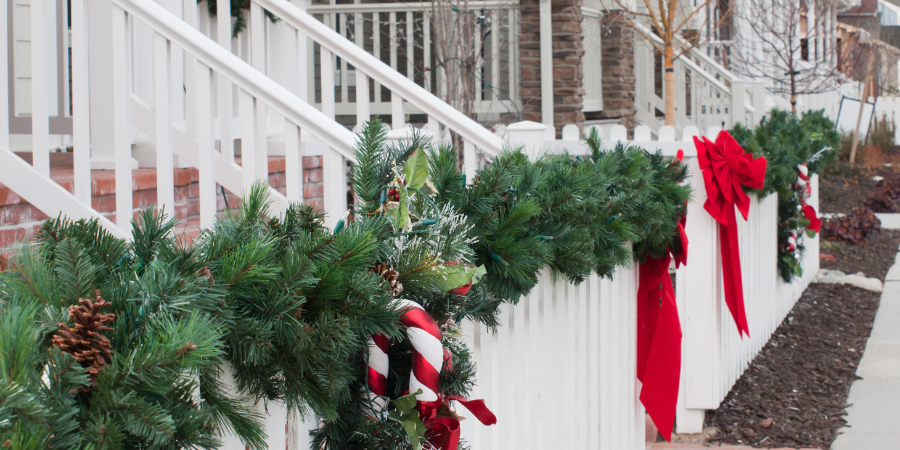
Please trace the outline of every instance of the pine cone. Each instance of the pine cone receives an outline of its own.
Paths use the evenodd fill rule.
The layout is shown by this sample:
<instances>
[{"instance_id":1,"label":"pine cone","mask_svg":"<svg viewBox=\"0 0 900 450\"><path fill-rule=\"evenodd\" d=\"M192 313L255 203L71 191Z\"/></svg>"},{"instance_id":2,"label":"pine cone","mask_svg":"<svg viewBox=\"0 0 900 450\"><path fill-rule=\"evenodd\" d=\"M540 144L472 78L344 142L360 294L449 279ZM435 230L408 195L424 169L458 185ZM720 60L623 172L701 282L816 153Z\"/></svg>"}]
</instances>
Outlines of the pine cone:
<instances>
[{"instance_id":1,"label":"pine cone","mask_svg":"<svg viewBox=\"0 0 900 450\"><path fill-rule=\"evenodd\" d=\"M381 275L391 286L394 296L399 296L403 291L403 286L398 280L399 276L399 272L384 263L377 263L370 271Z\"/></svg>"},{"instance_id":2,"label":"pine cone","mask_svg":"<svg viewBox=\"0 0 900 450\"><path fill-rule=\"evenodd\" d=\"M74 355L76 359L89 373L91 381L91 387L95 385L97 375L101 369L105 367L109 361L111 352L110 340L100 332L114 330L104 325L115 320L115 313L101 314L100 311L111 304L102 299L98 293L96 302L92 302L88 299L79 299L79 305L72 305L69 309L69 316L75 324L74 328L70 327L64 323L59 323L59 330L52 338L52 344L61 350ZM81 392L88 392L91 388L81 388Z\"/></svg>"}]
</instances>

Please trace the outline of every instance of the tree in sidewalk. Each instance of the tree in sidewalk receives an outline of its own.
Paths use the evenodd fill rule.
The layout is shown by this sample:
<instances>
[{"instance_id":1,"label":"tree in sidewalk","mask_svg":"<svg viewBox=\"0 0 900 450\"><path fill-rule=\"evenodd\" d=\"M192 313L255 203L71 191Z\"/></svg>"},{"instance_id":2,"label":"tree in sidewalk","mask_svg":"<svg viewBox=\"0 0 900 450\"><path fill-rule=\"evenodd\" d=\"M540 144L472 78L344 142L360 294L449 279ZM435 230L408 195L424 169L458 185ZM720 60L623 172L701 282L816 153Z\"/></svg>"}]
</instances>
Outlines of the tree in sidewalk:
<instances>
[{"instance_id":1,"label":"tree in sidewalk","mask_svg":"<svg viewBox=\"0 0 900 450\"><path fill-rule=\"evenodd\" d=\"M848 62L852 53L845 49L834 48L834 34L828 28L833 21L827 19L833 15L834 4L829 0L744 0L735 11L735 35L730 68L739 74L755 79L764 79L769 81L773 93L789 96L792 112L796 113L798 96L826 92L837 88L835 81L839 74L839 61Z\"/></svg>"},{"instance_id":2,"label":"tree in sidewalk","mask_svg":"<svg viewBox=\"0 0 900 450\"><path fill-rule=\"evenodd\" d=\"M673 126L675 122L676 86L674 62L689 53L702 43L717 37L720 29L730 29L732 7L730 3L719 0L704 0L698 4L682 0L658 0L655 4L649 0L645 0L637 5L623 0L602 0L601 3L607 11L619 10L625 12L612 16L631 28L656 52L662 56L664 75L665 125Z\"/></svg>"}]
</instances>

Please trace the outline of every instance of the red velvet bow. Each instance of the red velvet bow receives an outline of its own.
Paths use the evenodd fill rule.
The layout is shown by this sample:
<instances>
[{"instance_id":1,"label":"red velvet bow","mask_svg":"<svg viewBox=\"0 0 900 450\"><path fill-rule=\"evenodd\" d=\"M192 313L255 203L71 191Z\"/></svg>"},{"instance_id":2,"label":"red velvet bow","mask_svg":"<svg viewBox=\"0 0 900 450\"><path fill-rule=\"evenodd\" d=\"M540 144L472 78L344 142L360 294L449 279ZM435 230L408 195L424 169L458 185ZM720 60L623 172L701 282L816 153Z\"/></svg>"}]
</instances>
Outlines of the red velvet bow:
<instances>
[{"instance_id":1,"label":"red velvet bow","mask_svg":"<svg viewBox=\"0 0 900 450\"><path fill-rule=\"evenodd\" d=\"M483 400L469 400L459 396L449 396L430 402L419 402L415 408L420 412L420 417L428 428L427 440L434 448L444 450L456 450L459 444L460 436L460 418L449 407L449 401L458 401L464 406L484 425L491 425L496 424L497 418L486 406Z\"/></svg>"},{"instance_id":2,"label":"red velvet bow","mask_svg":"<svg viewBox=\"0 0 900 450\"><path fill-rule=\"evenodd\" d=\"M751 154L746 153L727 131L722 130L718 135L715 142L695 137L694 141L698 152L698 161L701 168L708 197L704 207L719 224L725 300L740 333L750 336L743 301L742 284L736 220L734 209L735 205L746 221L749 211L750 199L743 190L742 185L757 189L763 188L767 163L764 157L754 159Z\"/></svg>"}]
</instances>

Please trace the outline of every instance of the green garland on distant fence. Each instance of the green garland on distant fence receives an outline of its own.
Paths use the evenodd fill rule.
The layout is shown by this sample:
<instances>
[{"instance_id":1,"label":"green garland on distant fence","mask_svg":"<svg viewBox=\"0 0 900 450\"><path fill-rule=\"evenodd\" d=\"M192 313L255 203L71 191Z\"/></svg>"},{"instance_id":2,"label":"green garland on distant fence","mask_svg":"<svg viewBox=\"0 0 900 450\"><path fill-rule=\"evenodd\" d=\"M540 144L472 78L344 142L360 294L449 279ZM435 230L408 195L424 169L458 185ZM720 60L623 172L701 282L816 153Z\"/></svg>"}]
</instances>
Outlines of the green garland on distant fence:
<instances>
[{"instance_id":1,"label":"green garland on distant fence","mask_svg":"<svg viewBox=\"0 0 900 450\"><path fill-rule=\"evenodd\" d=\"M764 156L768 162L764 188L755 192L761 198L772 193L778 194L778 270L784 281L789 282L795 277L801 276L800 256L804 250L803 237L813 237L816 233L806 228L811 224L801 210L802 194L798 179L800 165L806 165L810 176L819 173L836 159L841 138L834 125L821 111L807 112L799 118L792 113L774 109L753 131L738 123L732 130L732 135L743 148L755 156Z\"/></svg>"}]
</instances>

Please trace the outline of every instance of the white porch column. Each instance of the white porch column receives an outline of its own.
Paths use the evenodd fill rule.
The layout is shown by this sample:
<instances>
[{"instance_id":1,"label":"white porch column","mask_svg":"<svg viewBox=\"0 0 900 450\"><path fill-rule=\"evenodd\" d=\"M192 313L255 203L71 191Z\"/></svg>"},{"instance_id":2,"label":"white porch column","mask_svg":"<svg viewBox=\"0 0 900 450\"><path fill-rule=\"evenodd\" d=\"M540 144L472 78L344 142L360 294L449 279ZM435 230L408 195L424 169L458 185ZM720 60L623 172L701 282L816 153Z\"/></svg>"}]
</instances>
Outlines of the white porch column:
<instances>
[{"instance_id":1,"label":"white porch column","mask_svg":"<svg viewBox=\"0 0 900 450\"><path fill-rule=\"evenodd\" d=\"M553 64L551 0L540 0L539 5L539 14L540 56L541 90L541 114L542 122L546 127L545 132L547 135L547 139L555 139L554 112L553 89Z\"/></svg>"}]
</instances>

